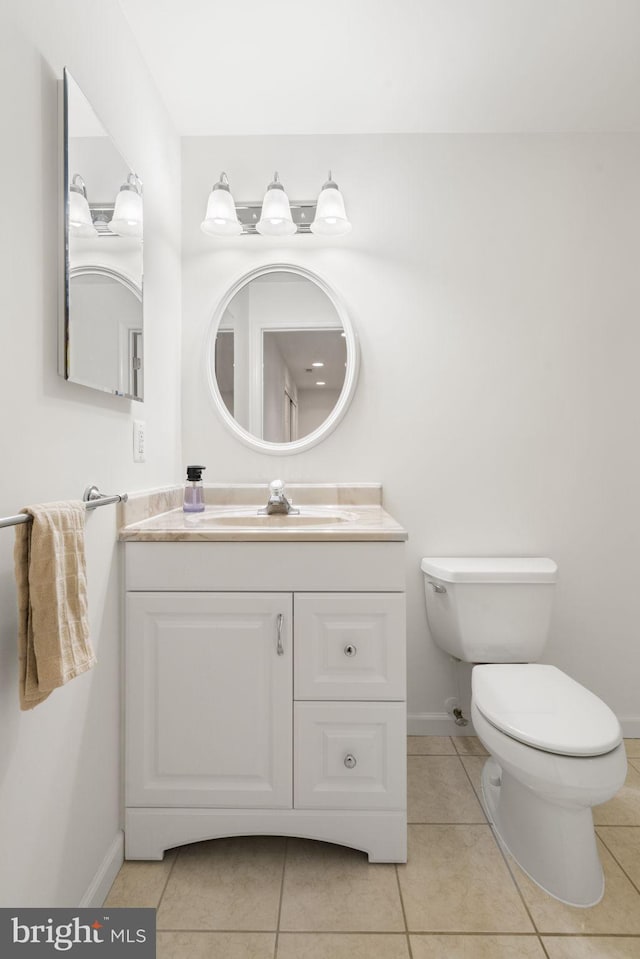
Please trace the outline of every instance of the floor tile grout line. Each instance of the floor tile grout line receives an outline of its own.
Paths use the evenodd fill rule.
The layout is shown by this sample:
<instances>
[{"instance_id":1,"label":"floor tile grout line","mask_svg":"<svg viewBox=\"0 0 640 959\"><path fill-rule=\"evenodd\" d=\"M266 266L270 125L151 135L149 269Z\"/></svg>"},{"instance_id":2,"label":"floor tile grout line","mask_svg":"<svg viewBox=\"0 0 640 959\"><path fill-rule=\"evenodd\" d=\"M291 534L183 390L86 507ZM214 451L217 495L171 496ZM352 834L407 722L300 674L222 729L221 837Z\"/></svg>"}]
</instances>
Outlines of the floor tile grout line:
<instances>
[{"instance_id":1,"label":"floor tile grout line","mask_svg":"<svg viewBox=\"0 0 640 959\"><path fill-rule=\"evenodd\" d=\"M591 933L574 931L570 932L535 932L495 931L491 932L466 930L462 931L442 930L419 930L408 932L358 930L352 931L306 929L302 930L282 930L282 936L360 936L404 938L413 936L425 938L438 936L444 938L452 937L475 938L509 938L532 939L552 938L567 939L628 939L640 942L640 934L599 932ZM202 929L173 928L157 930L160 933L185 933L203 935L257 935L275 935L274 929Z\"/></svg>"},{"instance_id":2,"label":"floor tile grout line","mask_svg":"<svg viewBox=\"0 0 640 959\"><path fill-rule=\"evenodd\" d=\"M542 939L542 935L538 932L537 937L537 938L543 953L545 957L545 959L550 959L548 951Z\"/></svg>"},{"instance_id":3,"label":"floor tile grout line","mask_svg":"<svg viewBox=\"0 0 640 959\"><path fill-rule=\"evenodd\" d=\"M484 826L488 825L486 818L482 820L462 821L456 819L452 820L439 821L429 820L408 820L407 825L434 826L450 826L454 825L467 826L472 826L479 825Z\"/></svg>"},{"instance_id":4,"label":"floor tile grout line","mask_svg":"<svg viewBox=\"0 0 640 959\"><path fill-rule=\"evenodd\" d=\"M480 752L469 751L461 752L456 744L456 741L458 738L475 739L479 738L475 736L468 736L466 737L451 737L456 754L461 758L465 757L488 758L488 755L486 751Z\"/></svg>"},{"instance_id":5,"label":"floor tile grout line","mask_svg":"<svg viewBox=\"0 0 640 959\"><path fill-rule=\"evenodd\" d=\"M383 937L406 938L408 934L406 931L376 930L365 929L347 930L307 929L295 930L282 930L282 936L321 936L334 937L352 936Z\"/></svg>"},{"instance_id":6,"label":"floor tile grout line","mask_svg":"<svg viewBox=\"0 0 640 959\"><path fill-rule=\"evenodd\" d=\"M182 849L178 847L176 854L170 867L168 871L167 877L161 892L156 909L156 917L159 910L163 900L168 884L173 872ZM166 856L166 850L165 853Z\"/></svg>"},{"instance_id":7,"label":"floor tile grout line","mask_svg":"<svg viewBox=\"0 0 640 959\"><path fill-rule=\"evenodd\" d=\"M428 931L413 931L409 933L411 936L427 938L434 936L445 938L451 937L472 938L480 939L485 938L511 938L530 939L539 938L540 934L534 932L498 931L485 931L465 930L461 931L443 930L430 930ZM566 934L569 938L575 934Z\"/></svg>"},{"instance_id":8,"label":"floor tile grout line","mask_svg":"<svg viewBox=\"0 0 640 959\"><path fill-rule=\"evenodd\" d=\"M489 823L489 818L482 801L481 795L477 791L470 775L461 757L459 757L461 762L462 767L471 787L473 793L484 817L484 823Z\"/></svg>"},{"instance_id":9,"label":"floor tile grout line","mask_svg":"<svg viewBox=\"0 0 640 959\"><path fill-rule=\"evenodd\" d=\"M405 935L409 959L413 959L413 955L409 932L407 919L402 892L398 870L398 865L394 863L394 868L396 879L403 920L405 929Z\"/></svg>"},{"instance_id":10,"label":"floor tile grout line","mask_svg":"<svg viewBox=\"0 0 640 959\"><path fill-rule=\"evenodd\" d=\"M588 939L597 939L601 938L608 939L628 939L637 940L640 944L640 934L597 932L590 933L573 931L571 932L542 932L537 934L541 938Z\"/></svg>"},{"instance_id":11,"label":"floor tile grout line","mask_svg":"<svg viewBox=\"0 0 640 959\"><path fill-rule=\"evenodd\" d=\"M331 937L356 936L405 938L412 936L426 938L433 937L452 938L456 937L467 938L508 938L531 939L553 938L566 939L628 939L640 942L640 934L599 932L595 933L577 932L524 932L506 931L480 932L469 930L460 931L442 930L418 930L410 932L359 930L354 931L305 929L303 930L282 930L282 936L324 936ZM163 929L157 931L165 933L189 933L203 935L231 934L236 935L275 935L274 930L256 929L228 929Z\"/></svg>"},{"instance_id":12,"label":"floor tile grout line","mask_svg":"<svg viewBox=\"0 0 640 959\"><path fill-rule=\"evenodd\" d=\"M279 899L274 947L273 959L277 959L279 943L280 929L280 922L282 909L284 888L285 873L290 840L289 838L286 838L284 851Z\"/></svg>"},{"instance_id":13,"label":"floor tile grout line","mask_svg":"<svg viewBox=\"0 0 640 959\"><path fill-rule=\"evenodd\" d=\"M157 933L185 933L203 935L231 934L236 935L265 935L276 936L276 930L272 929L259 928L255 929L219 928L198 928L167 927L158 929Z\"/></svg>"},{"instance_id":14,"label":"floor tile grout line","mask_svg":"<svg viewBox=\"0 0 640 959\"><path fill-rule=\"evenodd\" d=\"M605 840L598 831L597 825L595 828L596 836L602 843L636 891L640 894L640 883L635 882L633 878L629 874L612 849L610 849ZM630 828L628 827L603 827L601 828Z\"/></svg>"}]
</instances>

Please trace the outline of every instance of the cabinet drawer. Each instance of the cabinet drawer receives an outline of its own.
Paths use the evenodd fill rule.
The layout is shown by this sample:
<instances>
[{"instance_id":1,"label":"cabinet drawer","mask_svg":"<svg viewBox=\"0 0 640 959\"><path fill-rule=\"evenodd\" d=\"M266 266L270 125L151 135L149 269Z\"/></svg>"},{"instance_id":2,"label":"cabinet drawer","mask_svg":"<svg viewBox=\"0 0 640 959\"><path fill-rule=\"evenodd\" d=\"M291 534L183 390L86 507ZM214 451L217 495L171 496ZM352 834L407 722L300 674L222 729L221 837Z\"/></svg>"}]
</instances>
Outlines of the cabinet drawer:
<instances>
[{"instance_id":1,"label":"cabinet drawer","mask_svg":"<svg viewBox=\"0 0 640 959\"><path fill-rule=\"evenodd\" d=\"M131 591L306 591L403 591L405 587L404 542L186 542L126 542L125 547L126 562L125 566L126 588Z\"/></svg>"},{"instance_id":2,"label":"cabinet drawer","mask_svg":"<svg viewBox=\"0 0 640 959\"><path fill-rule=\"evenodd\" d=\"M365 702L347 703L328 702L324 703L295 703L294 753L295 757L294 806L298 808L380 809L399 810L406 808L406 711L403 703L374 704Z\"/></svg>"},{"instance_id":3,"label":"cabinet drawer","mask_svg":"<svg viewBox=\"0 0 640 959\"><path fill-rule=\"evenodd\" d=\"M404 700L406 683L405 646L405 594L347 593L297 593L294 598L295 634L295 699L300 700Z\"/></svg>"}]
</instances>

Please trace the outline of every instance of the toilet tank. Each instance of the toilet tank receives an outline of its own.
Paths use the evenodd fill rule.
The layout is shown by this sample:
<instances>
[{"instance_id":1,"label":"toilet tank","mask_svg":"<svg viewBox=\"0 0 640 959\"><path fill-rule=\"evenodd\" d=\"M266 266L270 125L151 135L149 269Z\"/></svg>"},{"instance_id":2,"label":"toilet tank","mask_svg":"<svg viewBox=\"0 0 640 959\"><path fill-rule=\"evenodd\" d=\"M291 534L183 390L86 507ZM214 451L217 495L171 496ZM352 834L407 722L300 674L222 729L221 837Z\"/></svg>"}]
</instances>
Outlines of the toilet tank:
<instances>
[{"instance_id":1,"label":"toilet tank","mask_svg":"<svg viewBox=\"0 0 640 959\"><path fill-rule=\"evenodd\" d=\"M549 558L481 557L437 557L422 559L428 623L434 640L439 647L459 660L475 663L505 663L534 662L540 657L547 641L557 570L555 562Z\"/></svg>"}]
</instances>

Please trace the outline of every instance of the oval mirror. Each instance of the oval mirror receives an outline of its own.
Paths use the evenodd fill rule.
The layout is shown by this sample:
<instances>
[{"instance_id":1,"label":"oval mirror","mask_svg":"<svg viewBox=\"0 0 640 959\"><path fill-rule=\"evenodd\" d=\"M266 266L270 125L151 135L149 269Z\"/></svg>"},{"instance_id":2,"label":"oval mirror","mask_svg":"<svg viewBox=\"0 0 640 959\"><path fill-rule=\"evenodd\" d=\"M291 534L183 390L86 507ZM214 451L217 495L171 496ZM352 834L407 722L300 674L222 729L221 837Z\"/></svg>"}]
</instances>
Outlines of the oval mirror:
<instances>
[{"instance_id":1,"label":"oval mirror","mask_svg":"<svg viewBox=\"0 0 640 959\"><path fill-rule=\"evenodd\" d=\"M260 268L242 277L226 294L213 317L207 347L208 379L215 404L224 422L243 443L263 452L286 453L299 452L316 444L333 430L344 415L355 390L359 360L357 338L344 308L335 294L320 277L301 267L281 264Z\"/></svg>"}]
</instances>

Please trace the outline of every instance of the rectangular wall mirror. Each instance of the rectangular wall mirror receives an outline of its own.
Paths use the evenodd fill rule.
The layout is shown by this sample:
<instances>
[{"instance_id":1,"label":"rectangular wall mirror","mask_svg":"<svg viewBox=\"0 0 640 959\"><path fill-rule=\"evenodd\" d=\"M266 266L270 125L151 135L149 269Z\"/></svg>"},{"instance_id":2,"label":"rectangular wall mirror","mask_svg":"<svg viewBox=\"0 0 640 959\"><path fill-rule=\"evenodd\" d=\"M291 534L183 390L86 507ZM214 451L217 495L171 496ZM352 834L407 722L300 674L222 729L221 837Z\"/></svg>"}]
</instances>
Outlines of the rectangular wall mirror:
<instances>
[{"instance_id":1,"label":"rectangular wall mirror","mask_svg":"<svg viewBox=\"0 0 640 959\"><path fill-rule=\"evenodd\" d=\"M69 71L65 68L60 88L63 256L59 320L59 373L68 381L142 402L144 391L143 348L143 213L141 181L122 156Z\"/></svg>"}]
</instances>

